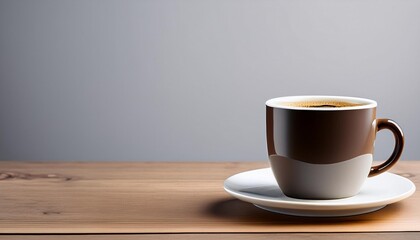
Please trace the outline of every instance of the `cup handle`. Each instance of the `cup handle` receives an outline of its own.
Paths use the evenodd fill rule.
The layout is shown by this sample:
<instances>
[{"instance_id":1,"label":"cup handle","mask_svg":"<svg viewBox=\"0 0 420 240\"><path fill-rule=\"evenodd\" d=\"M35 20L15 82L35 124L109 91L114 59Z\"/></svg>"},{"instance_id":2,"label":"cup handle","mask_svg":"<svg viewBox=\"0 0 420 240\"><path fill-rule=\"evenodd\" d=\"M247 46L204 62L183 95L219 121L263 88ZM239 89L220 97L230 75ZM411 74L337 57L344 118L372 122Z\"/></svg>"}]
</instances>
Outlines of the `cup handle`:
<instances>
[{"instance_id":1,"label":"cup handle","mask_svg":"<svg viewBox=\"0 0 420 240\"><path fill-rule=\"evenodd\" d=\"M383 163L376 166L372 166L369 173L368 177L372 177L380 174L386 171L392 167L399 159L402 153L404 145L404 135L402 130L398 125L397 123L390 119L377 119L377 126L376 131L378 132L384 129L388 129L389 130L393 133L395 140L395 146L393 151L390 157L384 162Z\"/></svg>"}]
</instances>

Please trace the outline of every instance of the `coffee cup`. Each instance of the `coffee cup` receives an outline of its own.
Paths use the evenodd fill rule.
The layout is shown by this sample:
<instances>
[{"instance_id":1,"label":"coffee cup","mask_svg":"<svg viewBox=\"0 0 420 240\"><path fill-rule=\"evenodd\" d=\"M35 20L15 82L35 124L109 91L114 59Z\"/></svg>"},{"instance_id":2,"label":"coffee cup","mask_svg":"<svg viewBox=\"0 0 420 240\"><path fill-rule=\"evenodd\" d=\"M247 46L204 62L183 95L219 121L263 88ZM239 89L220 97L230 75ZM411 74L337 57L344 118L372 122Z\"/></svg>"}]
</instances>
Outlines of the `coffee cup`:
<instances>
[{"instance_id":1,"label":"coffee cup","mask_svg":"<svg viewBox=\"0 0 420 240\"><path fill-rule=\"evenodd\" d=\"M290 96L270 99L266 103L266 123L267 145L270 164L273 173L280 188L285 195L295 198L312 199L333 199L349 197L356 195L367 178L375 176L389 170L399 159L403 150L404 138L402 130L392 119L376 119L376 111L377 103L373 100L353 97L333 96ZM378 165L372 166L375 139L376 133L384 128L391 131L395 139L394 149L389 159Z\"/></svg>"}]
</instances>

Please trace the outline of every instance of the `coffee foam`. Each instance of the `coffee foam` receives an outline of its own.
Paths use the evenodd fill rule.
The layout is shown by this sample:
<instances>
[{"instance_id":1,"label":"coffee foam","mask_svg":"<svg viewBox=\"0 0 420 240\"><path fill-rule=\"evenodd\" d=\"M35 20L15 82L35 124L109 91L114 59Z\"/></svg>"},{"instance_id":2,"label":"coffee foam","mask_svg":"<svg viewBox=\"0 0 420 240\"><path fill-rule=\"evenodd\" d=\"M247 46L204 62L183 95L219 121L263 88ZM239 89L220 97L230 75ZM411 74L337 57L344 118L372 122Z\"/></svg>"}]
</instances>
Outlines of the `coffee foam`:
<instances>
[{"instance_id":1,"label":"coffee foam","mask_svg":"<svg viewBox=\"0 0 420 240\"><path fill-rule=\"evenodd\" d=\"M310 101L305 101L289 102L285 102L280 105L282 105L292 107L313 108L330 108L351 107L359 106L363 105L363 104L351 102L332 100L314 100Z\"/></svg>"}]
</instances>

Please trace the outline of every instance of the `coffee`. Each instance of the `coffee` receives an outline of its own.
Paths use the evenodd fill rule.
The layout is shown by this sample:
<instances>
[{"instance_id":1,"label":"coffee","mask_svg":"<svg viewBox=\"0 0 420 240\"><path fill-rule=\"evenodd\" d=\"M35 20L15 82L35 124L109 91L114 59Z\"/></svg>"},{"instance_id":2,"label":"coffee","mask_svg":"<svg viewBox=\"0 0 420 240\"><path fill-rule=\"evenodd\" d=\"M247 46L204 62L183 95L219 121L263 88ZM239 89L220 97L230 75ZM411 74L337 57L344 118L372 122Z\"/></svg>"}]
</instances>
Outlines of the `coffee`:
<instances>
[{"instance_id":1,"label":"coffee","mask_svg":"<svg viewBox=\"0 0 420 240\"><path fill-rule=\"evenodd\" d=\"M292 107L313 108L335 108L350 107L354 107L363 105L363 104L351 102L344 101L330 100L312 100L310 101L289 102L282 103L281 105L286 106Z\"/></svg>"}]
</instances>

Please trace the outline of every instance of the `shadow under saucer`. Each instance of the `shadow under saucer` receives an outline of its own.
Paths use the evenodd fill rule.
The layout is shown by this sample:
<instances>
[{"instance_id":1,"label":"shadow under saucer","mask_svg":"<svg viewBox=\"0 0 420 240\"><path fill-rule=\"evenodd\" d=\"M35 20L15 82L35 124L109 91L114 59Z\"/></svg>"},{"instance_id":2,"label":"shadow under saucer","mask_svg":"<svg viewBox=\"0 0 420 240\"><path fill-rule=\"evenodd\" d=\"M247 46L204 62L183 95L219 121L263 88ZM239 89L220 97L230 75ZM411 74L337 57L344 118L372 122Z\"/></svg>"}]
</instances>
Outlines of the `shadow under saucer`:
<instances>
[{"instance_id":1,"label":"shadow under saucer","mask_svg":"<svg viewBox=\"0 0 420 240\"><path fill-rule=\"evenodd\" d=\"M304 217L287 215L268 211L259 208L250 203L244 202L237 199L227 198L226 199L222 199L209 203L204 210L205 214L222 219L228 219L234 221L238 221L242 223L248 223L251 225L272 224L289 225L300 225L304 224L317 225L332 224L330 223L339 224L346 224L358 222L363 222L382 221L387 218L392 218L398 213L403 204L404 203L395 203L387 206L377 211L366 214L340 217Z\"/></svg>"}]
</instances>

